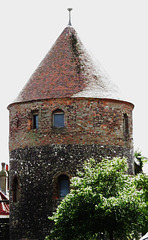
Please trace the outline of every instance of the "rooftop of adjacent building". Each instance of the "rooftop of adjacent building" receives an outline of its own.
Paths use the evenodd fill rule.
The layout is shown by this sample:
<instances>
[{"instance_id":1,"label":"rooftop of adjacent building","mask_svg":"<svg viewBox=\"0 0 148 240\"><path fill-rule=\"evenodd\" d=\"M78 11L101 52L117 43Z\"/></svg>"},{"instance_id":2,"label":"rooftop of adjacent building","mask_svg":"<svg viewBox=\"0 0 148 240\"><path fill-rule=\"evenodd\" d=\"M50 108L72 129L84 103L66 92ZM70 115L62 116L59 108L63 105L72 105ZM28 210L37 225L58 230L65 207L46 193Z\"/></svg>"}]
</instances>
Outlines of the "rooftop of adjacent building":
<instances>
[{"instance_id":1,"label":"rooftop of adjacent building","mask_svg":"<svg viewBox=\"0 0 148 240\"><path fill-rule=\"evenodd\" d=\"M8 195L7 197L1 189L0 190L0 218L8 218L9 216L9 200Z\"/></svg>"}]
</instances>

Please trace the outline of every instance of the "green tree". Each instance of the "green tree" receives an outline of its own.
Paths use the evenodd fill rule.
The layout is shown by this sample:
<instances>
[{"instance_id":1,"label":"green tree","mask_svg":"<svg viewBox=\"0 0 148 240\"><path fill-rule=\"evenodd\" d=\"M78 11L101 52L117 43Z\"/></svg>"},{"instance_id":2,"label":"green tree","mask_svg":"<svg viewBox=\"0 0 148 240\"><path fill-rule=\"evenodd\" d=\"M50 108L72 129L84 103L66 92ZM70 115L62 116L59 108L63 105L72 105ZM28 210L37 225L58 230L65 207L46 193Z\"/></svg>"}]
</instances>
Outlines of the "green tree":
<instances>
[{"instance_id":1,"label":"green tree","mask_svg":"<svg viewBox=\"0 0 148 240\"><path fill-rule=\"evenodd\" d=\"M141 174L137 182L135 183L137 183L137 187L138 189L142 189L143 193L143 194L142 198L143 197L146 204L146 206L143 210L144 212L142 220L142 235L146 234L148 231L148 216L147 218L148 214L148 177L145 176L147 175Z\"/></svg>"},{"instance_id":2,"label":"green tree","mask_svg":"<svg viewBox=\"0 0 148 240\"><path fill-rule=\"evenodd\" d=\"M54 221L54 227L50 235L45 239L60 240L80 240L111 239L109 240L118 239L137 239L138 235L145 226L143 222L148 219L146 195L148 184L147 176L143 175L132 176L127 174L127 164L126 159L115 158L112 160L105 159L98 163L91 159L84 164L83 171L78 173L78 177L74 177L71 181L72 182L70 194L68 194L58 207L56 212L49 219ZM143 187L143 182L145 182L145 187Z\"/></svg>"},{"instance_id":3,"label":"green tree","mask_svg":"<svg viewBox=\"0 0 148 240\"><path fill-rule=\"evenodd\" d=\"M148 159L146 157L142 156L142 154L138 149L137 152L136 150L134 154L135 160L134 164L135 170L135 174L142 173L143 171L143 167L146 162L147 164Z\"/></svg>"}]
</instances>

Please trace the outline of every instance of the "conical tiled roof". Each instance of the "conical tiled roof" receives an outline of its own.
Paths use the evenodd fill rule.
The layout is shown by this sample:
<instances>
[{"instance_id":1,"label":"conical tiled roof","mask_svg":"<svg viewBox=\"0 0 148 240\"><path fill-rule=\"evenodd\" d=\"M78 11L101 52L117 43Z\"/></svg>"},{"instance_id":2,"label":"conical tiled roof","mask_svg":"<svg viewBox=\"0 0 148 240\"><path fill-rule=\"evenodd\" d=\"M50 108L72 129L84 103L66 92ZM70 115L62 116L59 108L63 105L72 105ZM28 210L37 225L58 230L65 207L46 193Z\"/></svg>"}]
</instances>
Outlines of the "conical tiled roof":
<instances>
[{"instance_id":1,"label":"conical tiled roof","mask_svg":"<svg viewBox=\"0 0 148 240\"><path fill-rule=\"evenodd\" d=\"M100 68L97 69L94 65L91 59L79 38L75 30L72 26L67 26L63 31L56 41L51 50L47 54L31 77L15 101L16 102L20 102L43 99L56 98L74 97L97 98L109 98L118 99L118 93L115 86L101 73Z\"/></svg>"}]
</instances>

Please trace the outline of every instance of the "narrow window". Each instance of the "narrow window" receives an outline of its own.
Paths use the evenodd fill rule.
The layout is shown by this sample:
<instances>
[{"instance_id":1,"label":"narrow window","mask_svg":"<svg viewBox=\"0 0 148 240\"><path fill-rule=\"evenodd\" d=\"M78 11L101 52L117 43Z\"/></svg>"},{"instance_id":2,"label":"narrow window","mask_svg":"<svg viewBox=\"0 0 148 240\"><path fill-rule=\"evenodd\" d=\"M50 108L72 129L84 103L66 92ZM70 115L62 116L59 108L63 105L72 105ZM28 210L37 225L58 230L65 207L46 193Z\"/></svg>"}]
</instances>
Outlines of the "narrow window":
<instances>
[{"instance_id":1,"label":"narrow window","mask_svg":"<svg viewBox=\"0 0 148 240\"><path fill-rule=\"evenodd\" d=\"M15 177L13 181L12 190L12 198L13 202L18 202L19 198L19 186L17 178Z\"/></svg>"},{"instance_id":2,"label":"narrow window","mask_svg":"<svg viewBox=\"0 0 148 240\"><path fill-rule=\"evenodd\" d=\"M59 128L64 127L65 126L64 121L64 112L60 110L58 110L54 112L53 115L53 126Z\"/></svg>"},{"instance_id":3,"label":"narrow window","mask_svg":"<svg viewBox=\"0 0 148 240\"><path fill-rule=\"evenodd\" d=\"M128 115L126 114L124 114L123 123L123 127L124 135L127 136L129 132L129 126L128 119Z\"/></svg>"},{"instance_id":4,"label":"narrow window","mask_svg":"<svg viewBox=\"0 0 148 240\"><path fill-rule=\"evenodd\" d=\"M60 198L64 198L69 192L70 188L69 177L66 175L60 175L58 179L59 191L59 196Z\"/></svg>"},{"instance_id":5,"label":"narrow window","mask_svg":"<svg viewBox=\"0 0 148 240\"><path fill-rule=\"evenodd\" d=\"M38 114L33 114L33 129L38 129L39 125L38 122Z\"/></svg>"}]
</instances>

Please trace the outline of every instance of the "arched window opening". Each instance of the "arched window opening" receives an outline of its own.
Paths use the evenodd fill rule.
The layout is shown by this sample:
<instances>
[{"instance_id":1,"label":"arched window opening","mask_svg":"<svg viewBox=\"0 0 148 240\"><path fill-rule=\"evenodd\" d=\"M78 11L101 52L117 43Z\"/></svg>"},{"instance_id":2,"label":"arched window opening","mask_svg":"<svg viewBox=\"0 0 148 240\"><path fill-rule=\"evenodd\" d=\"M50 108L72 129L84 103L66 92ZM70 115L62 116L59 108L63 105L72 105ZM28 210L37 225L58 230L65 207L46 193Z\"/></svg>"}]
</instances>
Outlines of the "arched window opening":
<instances>
[{"instance_id":1,"label":"arched window opening","mask_svg":"<svg viewBox=\"0 0 148 240\"><path fill-rule=\"evenodd\" d=\"M69 193L70 189L70 184L69 177L66 175L60 175L58 178L59 192L59 197L62 198L63 198Z\"/></svg>"},{"instance_id":2,"label":"arched window opening","mask_svg":"<svg viewBox=\"0 0 148 240\"><path fill-rule=\"evenodd\" d=\"M123 128L124 134L126 137L129 133L129 125L128 120L128 116L125 112L123 120Z\"/></svg>"},{"instance_id":3,"label":"arched window opening","mask_svg":"<svg viewBox=\"0 0 148 240\"><path fill-rule=\"evenodd\" d=\"M17 177L15 177L13 181L12 190L12 198L13 202L16 202L14 203L18 202L19 198L19 185Z\"/></svg>"},{"instance_id":4,"label":"arched window opening","mask_svg":"<svg viewBox=\"0 0 148 240\"><path fill-rule=\"evenodd\" d=\"M64 119L64 112L61 110L59 109L53 112L53 127L61 128L65 126Z\"/></svg>"}]
</instances>

